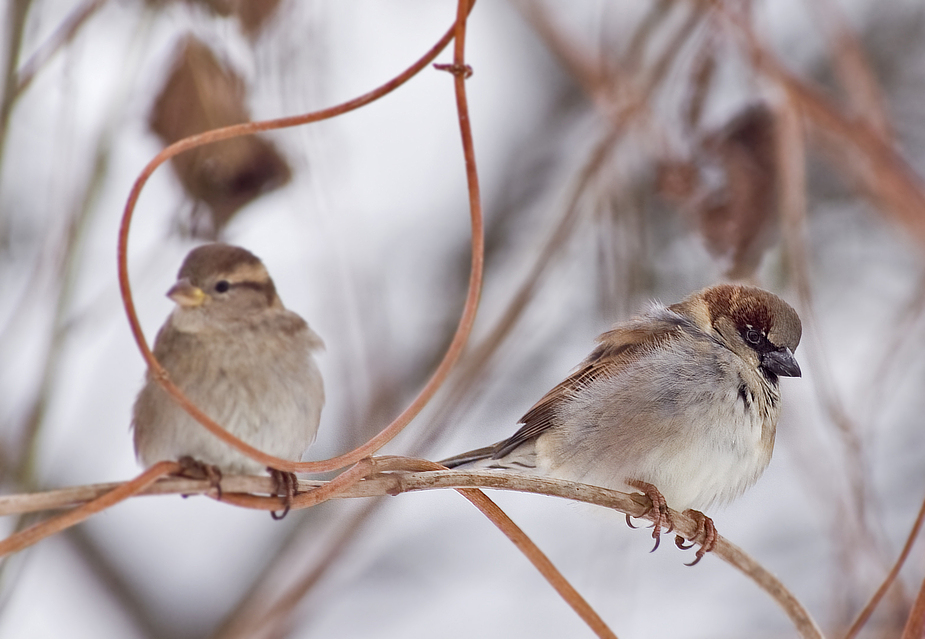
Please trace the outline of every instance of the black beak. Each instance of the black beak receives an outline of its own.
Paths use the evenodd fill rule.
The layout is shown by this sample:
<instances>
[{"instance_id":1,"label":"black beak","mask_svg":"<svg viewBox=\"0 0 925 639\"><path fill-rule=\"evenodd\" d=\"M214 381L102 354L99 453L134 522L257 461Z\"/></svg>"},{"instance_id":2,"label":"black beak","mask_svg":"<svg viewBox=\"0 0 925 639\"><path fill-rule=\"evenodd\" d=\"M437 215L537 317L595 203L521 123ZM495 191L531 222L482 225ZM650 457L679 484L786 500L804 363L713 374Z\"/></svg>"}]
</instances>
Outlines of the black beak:
<instances>
[{"instance_id":1,"label":"black beak","mask_svg":"<svg viewBox=\"0 0 925 639\"><path fill-rule=\"evenodd\" d=\"M786 347L764 353L761 358L761 367L778 376L797 377L801 377L801 370L792 352Z\"/></svg>"}]
</instances>

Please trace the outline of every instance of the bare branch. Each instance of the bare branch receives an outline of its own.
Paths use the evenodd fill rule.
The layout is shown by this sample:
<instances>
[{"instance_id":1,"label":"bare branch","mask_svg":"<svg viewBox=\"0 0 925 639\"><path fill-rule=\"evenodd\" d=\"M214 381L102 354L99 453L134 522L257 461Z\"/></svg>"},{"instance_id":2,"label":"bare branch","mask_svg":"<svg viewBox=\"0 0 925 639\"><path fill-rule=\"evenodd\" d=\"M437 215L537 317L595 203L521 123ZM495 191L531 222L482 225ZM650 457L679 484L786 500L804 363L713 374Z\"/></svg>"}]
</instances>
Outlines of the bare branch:
<instances>
[{"instance_id":1,"label":"bare branch","mask_svg":"<svg viewBox=\"0 0 925 639\"><path fill-rule=\"evenodd\" d=\"M501 471L445 471L412 472L390 471L366 478L338 493L336 498L364 498L438 489L488 488L553 496L606 507L636 517L643 517L650 507L647 498L578 483ZM735 567L753 580L778 603L804 638L823 639L823 634L813 619L792 593L773 575L737 546L719 535L713 554ZM43 493L0 497L0 514L31 512L52 508L60 508L95 498L112 490L120 484L96 484ZM208 481L167 478L157 482L141 494L208 494L212 488ZM241 491L270 495L275 489L270 477L242 476L226 476L221 481L224 496ZM671 511L676 533L696 542L697 522L686 515ZM253 498L248 507L270 510L280 508L276 497ZM300 480L299 491L309 491L324 486L330 482ZM377 467L396 466L395 458L376 458ZM421 464L420 460L402 460L403 464Z\"/></svg>"},{"instance_id":2,"label":"bare branch","mask_svg":"<svg viewBox=\"0 0 925 639\"><path fill-rule=\"evenodd\" d=\"M0 542L0 558L24 549L49 536L53 535L79 523L93 515L141 492L161 477L179 471L179 466L176 462L162 461L149 468L133 480L116 485L111 490L103 492L93 499L61 515L46 520L15 533Z\"/></svg>"},{"instance_id":3,"label":"bare branch","mask_svg":"<svg viewBox=\"0 0 925 639\"><path fill-rule=\"evenodd\" d=\"M894 583L899 572L909 555L925 520L925 499L921 507L903 548L894 565L885 578L883 582L865 607L858 615L846 634L844 639L852 639L858 635L890 587ZM922 608L925 604L922 592L917 603L917 613L915 607L910 615L907 630L912 626L913 620L917 615L921 620L924 616ZM914 636L919 637L924 636L921 628Z\"/></svg>"}]
</instances>

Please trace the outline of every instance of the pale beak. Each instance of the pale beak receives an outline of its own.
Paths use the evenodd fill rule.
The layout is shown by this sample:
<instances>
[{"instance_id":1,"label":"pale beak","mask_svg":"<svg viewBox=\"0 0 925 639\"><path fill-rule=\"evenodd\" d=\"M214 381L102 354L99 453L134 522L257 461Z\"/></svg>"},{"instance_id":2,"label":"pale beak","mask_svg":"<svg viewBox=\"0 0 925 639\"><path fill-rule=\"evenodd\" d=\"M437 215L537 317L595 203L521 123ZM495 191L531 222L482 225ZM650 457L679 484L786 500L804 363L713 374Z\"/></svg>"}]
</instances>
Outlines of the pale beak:
<instances>
[{"instance_id":1,"label":"pale beak","mask_svg":"<svg viewBox=\"0 0 925 639\"><path fill-rule=\"evenodd\" d=\"M767 370L779 376L797 377L801 377L801 370L792 352L786 346L777 350L771 351L764 354L761 359L761 366Z\"/></svg>"},{"instance_id":2,"label":"pale beak","mask_svg":"<svg viewBox=\"0 0 925 639\"><path fill-rule=\"evenodd\" d=\"M167 296L183 307L197 307L202 305L207 298L206 294L199 288L191 284L189 278L182 278L167 292Z\"/></svg>"}]
</instances>

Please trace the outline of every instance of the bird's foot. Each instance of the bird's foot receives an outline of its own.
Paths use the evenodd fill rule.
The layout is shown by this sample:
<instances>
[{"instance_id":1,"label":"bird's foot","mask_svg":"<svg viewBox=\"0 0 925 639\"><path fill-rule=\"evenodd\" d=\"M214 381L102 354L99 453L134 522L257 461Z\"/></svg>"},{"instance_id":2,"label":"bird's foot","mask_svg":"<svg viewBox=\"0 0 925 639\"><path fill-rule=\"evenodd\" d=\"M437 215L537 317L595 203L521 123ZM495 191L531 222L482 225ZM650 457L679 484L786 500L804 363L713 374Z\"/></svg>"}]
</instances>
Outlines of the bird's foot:
<instances>
[{"instance_id":1,"label":"bird's foot","mask_svg":"<svg viewBox=\"0 0 925 639\"><path fill-rule=\"evenodd\" d=\"M276 494L283 499L284 509L280 515L275 511L271 511L271 517L275 520L280 520L284 518L290 510L293 498L298 492L298 479L294 473L281 471L268 467L267 469L274 481L276 486Z\"/></svg>"},{"instance_id":2,"label":"bird's foot","mask_svg":"<svg viewBox=\"0 0 925 639\"><path fill-rule=\"evenodd\" d=\"M694 566L701 560L706 553L711 551L715 548L717 537L716 529L712 519L708 517L701 512L692 509L688 509L683 513L693 519L697 522L697 529L690 543L686 543L685 539L679 535L676 536L675 543L678 548L684 550L692 548L697 542L699 538L700 548L696 551L694 561L685 565L690 566Z\"/></svg>"},{"instance_id":3,"label":"bird's foot","mask_svg":"<svg viewBox=\"0 0 925 639\"><path fill-rule=\"evenodd\" d=\"M204 463L190 456L183 456L178 461L181 467L181 469L178 475L192 479L204 480L208 480L212 489L216 490L216 499L220 501L222 498L222 490L221 486L222 472L217 466Z\"/></svg>"},{"instance_id":4,"label":"bird's foot","mask_svg":"<svg viewBox=\"0 0 925 639\"><path fill-rule=\"evenodd\" d=\"M628 480L627 484L642 491L645 496L650 500L651 504L650 508L641 516L651 516L653 519L653 529L652 536L655 541L654 546L650 552L654 552L659 547L661 531L663 525L667 525L667 531L670 532L674 529L674 525L671 519L666 501L664 497L654 485L638 480ZM630 515L626 515L627 524L632 528L637 528L630 522Z\"/></svg>"}]
</instances>

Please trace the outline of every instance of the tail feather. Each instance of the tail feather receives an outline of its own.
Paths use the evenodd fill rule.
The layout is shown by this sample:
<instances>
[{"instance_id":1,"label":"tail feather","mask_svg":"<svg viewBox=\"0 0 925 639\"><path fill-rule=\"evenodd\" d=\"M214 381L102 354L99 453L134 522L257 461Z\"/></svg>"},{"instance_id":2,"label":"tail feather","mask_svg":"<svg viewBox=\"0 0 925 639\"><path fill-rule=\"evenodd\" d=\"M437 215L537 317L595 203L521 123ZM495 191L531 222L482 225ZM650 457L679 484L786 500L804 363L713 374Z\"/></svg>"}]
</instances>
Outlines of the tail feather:
<instances>
[{"instance_id":1,"label":"tail feather","mask_svg":"<svg viewBox=\"0 0 925 639\"><path fill-rule=\"evenodd\" d=\"M489 469L501 469L534 472L537 467L535 440L529 440L520 444L512 450L502 454L500 454L508 440L505 440L494 445L474 450L451 457L437 463L450 468Z\"/></svg>"},{"instance_id":2,"label":"tail feather","mask_svg":"<svg viewBox=\"0 0 925 639\"><path fill-rule=\"evenodd\" d=\"M497 450L497 445L493 445L470 451L436 462L448 468L455 468L479 461L489 459L493 457Z\"/></svg>"}]
</instances>

